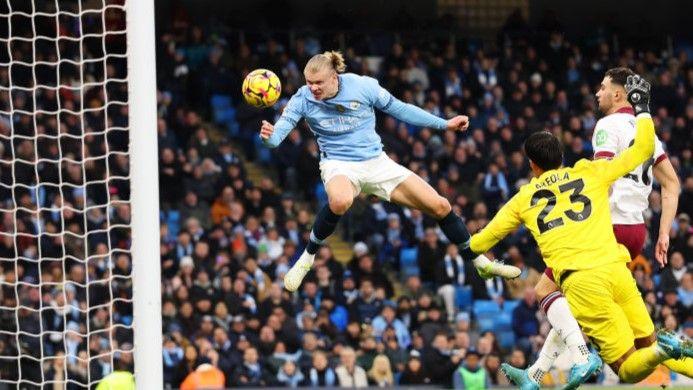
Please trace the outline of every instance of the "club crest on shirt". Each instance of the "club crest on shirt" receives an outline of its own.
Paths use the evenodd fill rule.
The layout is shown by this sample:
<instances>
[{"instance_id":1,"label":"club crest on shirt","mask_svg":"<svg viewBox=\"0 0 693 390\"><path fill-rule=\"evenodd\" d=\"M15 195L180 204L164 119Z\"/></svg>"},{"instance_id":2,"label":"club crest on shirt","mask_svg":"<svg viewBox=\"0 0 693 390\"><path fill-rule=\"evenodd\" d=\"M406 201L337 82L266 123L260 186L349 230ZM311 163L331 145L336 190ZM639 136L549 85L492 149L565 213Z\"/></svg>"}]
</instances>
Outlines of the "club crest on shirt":
<instances>
[{"instance_id":1,"label":"club crest on shirt","mask_svg":"<svg viewBox=\"0 0 693 390\"><path fill-rule=\"evenodd\" d=\"M350 104L350 108L353 110L355 110L359 108L360 104L358 101L352 101Z\"/></svg>"}]
</instances>

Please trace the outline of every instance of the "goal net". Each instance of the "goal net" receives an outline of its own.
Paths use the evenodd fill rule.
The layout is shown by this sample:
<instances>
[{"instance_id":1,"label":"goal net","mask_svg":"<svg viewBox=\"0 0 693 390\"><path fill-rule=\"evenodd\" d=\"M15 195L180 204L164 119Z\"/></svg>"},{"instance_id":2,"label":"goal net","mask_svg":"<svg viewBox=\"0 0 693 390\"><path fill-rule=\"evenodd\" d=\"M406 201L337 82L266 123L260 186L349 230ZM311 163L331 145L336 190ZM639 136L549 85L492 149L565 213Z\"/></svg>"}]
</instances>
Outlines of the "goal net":
<instances>
[{"instance_id":1,"label":"goal net","mask_svg":"<svg viewBox=\"0 0 693 390\"><path fill-rule=\"evenodd\" d=\"M155 82L134 82L153 75L153 50L153 7L150 0L39 0L0 0L0 387L17 388L65 388L90 388L114 371L133 371L136 366L138 387L145 383L161 388L156 360L160 361L160 316L158 312L158 252L156 191ZM148 156L134 156L135 151L145 149L153 141L154 147L148 150ZM141 64L144 53L152 66ZM150 311L146 321L137 313ZM148 281L135 275L149 273ZM152 373L140 374L144 368Z\"/></svg>"}]
</instances>

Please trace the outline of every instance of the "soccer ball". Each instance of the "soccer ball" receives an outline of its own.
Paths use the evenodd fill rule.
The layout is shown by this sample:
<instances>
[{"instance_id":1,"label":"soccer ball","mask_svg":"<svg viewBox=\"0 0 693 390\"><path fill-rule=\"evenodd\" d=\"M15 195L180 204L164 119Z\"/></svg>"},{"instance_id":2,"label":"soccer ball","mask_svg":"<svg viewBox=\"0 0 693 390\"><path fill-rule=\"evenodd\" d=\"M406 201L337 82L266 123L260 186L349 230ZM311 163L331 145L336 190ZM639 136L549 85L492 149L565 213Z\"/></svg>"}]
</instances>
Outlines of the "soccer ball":
<instances>
[{"instance_id":1,"label":"soccer ball","mask_svg":"<svg viewBox=\"0 0 693 390\"><path fill-rule=\"evenodd\" d=\"M242 93L245 100L250 105L261 108L273 106L272 105L277 101L281 94L281 83L276 74L269 70L263 69L256 69L248 74L245 78L242 87Z\"/></svg>"}]
</instances>

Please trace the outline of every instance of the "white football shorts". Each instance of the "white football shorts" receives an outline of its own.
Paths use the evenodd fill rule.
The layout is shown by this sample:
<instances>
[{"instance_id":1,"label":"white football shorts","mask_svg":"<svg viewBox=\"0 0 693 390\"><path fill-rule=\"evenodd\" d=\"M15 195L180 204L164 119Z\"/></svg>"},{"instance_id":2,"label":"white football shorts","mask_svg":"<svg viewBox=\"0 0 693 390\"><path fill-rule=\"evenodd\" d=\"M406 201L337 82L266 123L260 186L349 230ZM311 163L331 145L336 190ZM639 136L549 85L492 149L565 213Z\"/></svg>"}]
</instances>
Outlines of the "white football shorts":
<instances>
[{"instance_id":1,"label":"white football shorts","mask_svg":"<svg viewBox=\"0 0 693 390\"><path fill-rule=\"evenodd\" d=\"M361 161L347 161L324 159L319 164L322 179L325 185L334 177L340 175L346 176L352 184L354 189L354 197L361 193L376 195L376 196L389 202L391 193L396 187L414 173L405 167L398 164L383 152L377 157L369 160Z\"/></svg>"}]
</instances>

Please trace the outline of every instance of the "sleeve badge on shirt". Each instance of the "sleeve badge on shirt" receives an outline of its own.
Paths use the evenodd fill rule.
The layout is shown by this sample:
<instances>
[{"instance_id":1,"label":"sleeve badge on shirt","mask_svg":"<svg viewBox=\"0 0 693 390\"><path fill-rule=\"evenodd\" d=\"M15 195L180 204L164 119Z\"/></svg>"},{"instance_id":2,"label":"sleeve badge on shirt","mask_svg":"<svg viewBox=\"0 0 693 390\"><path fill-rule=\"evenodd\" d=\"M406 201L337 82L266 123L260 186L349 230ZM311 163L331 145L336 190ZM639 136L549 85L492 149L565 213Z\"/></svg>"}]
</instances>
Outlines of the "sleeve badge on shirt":
<instances>
[{"instance_id":1,"label":"sleeve badge on shirt","mask_svg":"<svg viewBox=\"0 0 693 390\"><path fill-rule=\"evenodd\" d=\"M336 107L337 111L341 113L344 113L346 110L347 109L343 106L339 104L337 104Z\"/></svg>"},{"instance_id":2,"label":"sleeve badge on shirt","mask_svg":"<svg viewBox=\"0 0 693 390\"><path fill-rule=\"evenodd\" d=\"M601 146L606 143L607 138L607 134L606 130L598 130L597 134L596 135L596 146Z\"/></svg>"}]
</instances>

